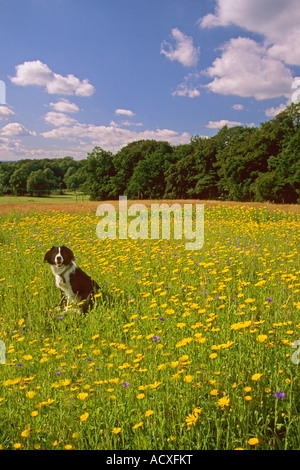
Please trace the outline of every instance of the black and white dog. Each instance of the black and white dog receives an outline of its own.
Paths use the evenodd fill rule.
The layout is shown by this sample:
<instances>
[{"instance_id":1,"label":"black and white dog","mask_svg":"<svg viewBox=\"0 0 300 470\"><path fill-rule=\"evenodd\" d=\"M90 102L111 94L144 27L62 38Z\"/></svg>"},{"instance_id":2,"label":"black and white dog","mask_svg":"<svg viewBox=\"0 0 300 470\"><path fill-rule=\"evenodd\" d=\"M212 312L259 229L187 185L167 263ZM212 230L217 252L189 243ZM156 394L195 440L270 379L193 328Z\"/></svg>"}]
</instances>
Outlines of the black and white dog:
<instances>
[{"instance_id":1,"label":"black and white dog","mask_svg":"<svg viewBox=\"0 0 300 470\"><path fill-rule=\"evenodd\" d=\"M62 296L61 303L66 302L68 307L73 302L78 305L85 314L92 307L94 300L94 294L99 288L98 284L80 268L76 265L74 255L71 249L63 245L58 247L53 246L45 255L44 262L48 262L55 277L57 286L61 291Z\"/></svg>"}]
</instances>

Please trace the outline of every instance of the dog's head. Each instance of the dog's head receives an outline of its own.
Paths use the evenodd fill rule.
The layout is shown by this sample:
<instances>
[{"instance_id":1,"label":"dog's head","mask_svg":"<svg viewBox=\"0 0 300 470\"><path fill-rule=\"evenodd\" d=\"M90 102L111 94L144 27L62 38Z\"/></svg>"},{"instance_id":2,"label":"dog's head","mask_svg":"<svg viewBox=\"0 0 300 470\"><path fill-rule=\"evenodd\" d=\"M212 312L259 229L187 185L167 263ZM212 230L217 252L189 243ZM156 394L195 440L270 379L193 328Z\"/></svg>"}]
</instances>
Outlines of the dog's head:
<instances>
[{"instance_id":1,"label":"dog's head","mask_svg":"<svg viewBox=\"0 0 300 470\"><path fill-rule=\"evenodd\" d=\"M48 262L49 264L54 265L58 267L65 265L67 266L70 265L72 260L74 260L74 255L71 249L63 245L64 246L57 247L53 246L45 255L44 260L44 262Z\"/></svg>"}]
</instances>

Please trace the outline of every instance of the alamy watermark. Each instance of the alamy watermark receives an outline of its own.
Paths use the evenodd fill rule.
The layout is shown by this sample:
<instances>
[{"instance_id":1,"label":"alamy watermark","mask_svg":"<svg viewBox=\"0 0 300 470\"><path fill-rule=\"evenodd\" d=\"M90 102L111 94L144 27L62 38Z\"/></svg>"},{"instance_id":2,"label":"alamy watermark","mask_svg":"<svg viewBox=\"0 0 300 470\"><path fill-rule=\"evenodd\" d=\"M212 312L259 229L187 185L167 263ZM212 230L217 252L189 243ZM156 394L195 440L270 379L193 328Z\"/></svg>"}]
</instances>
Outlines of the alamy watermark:
<instances>
[{"instance_id":1,"label":"alamy watermark","mask_svg":"<svg viewBox=\"0 0 300 470\"><path fill-rule=\"evenodd\" d=\"M173 214L173 235L174 239L178 240L182 239L184 234L185 239L190 241L185 243L186 250L197 250L201 249L204 243L204 204L196 204L194 208L192 204L183 204L183 208L178 202L171 205L164 203L160 204L152 203L149 211L144 204L136 203L127 207L127 196L119 196L118 223L118 238L121 239L150 239L154 240L160 238L160 232L162 239L171 239L171 214ZM97 225L96 232L99 239L112 238L117 238L117 213L115 208L112 204L104 203L98 206L96 215L102 218Z\"/></svg>"},{"instance_id":2,"label":"alamy watermark","mask_svg":"<svg viewBox=\"0 0 300 470\"><path fill-rule=\"evenodd\" d=\"M0 80L0 105L5 105L6 103L6 86L4 81L2 80Z\"/></svg>"},{"instance_id":3,"label":"alamy watermark","mask_svg":"<svg viewBox=\"0 0 300 470\"><path fill-rule=\"evenodd\" d=\"M4 342L2 341L0 341L0 364L5 364L6 360L6 347Z\"/></svg>"},{"instance_id":4,"label":"alamy watermark","mask_svg":"<svg viewBox=\"0 0 300 470\"><path fill-rule=\"evenodd\" d=\"M300 344L300 340L297 340L293 342L292 347L293 349L297 349L296 350L292 355L292 360L293 364L297 365L300 364L300 357L298 359L298 356L300 356Z\"/></svg>"}]
</instances>

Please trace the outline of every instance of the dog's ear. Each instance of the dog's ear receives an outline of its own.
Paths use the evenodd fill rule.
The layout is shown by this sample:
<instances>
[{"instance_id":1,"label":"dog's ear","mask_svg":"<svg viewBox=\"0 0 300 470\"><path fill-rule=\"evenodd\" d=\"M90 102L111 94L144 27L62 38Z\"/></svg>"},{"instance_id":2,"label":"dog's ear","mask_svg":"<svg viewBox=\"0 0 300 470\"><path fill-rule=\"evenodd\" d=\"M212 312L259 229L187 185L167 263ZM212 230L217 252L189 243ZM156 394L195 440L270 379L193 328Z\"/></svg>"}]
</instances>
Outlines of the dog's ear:
<instances>
[{"instance_id":1,"label":"dog's ear","mask_svg":"<svg viewBox=\"0 0 300 470\"><path fill-rule=\"evenodd\" d=\"M48 252L47 251L44 257L44 262L46 262L50 263L51 259L51 255L53 250L55 247L54 245Z\"/></svg>"},{"instance_id":2,"label":"dog's ear","mask_svg":"<svg viewBox=\"0 0 300 470\"><path fill-rule=\"evenodd\" d=\"M63 245L61 247L61 253L64 259L66 264L68 264L75 259L75 257L71 249Z\"/></svg>"}]
</instances>

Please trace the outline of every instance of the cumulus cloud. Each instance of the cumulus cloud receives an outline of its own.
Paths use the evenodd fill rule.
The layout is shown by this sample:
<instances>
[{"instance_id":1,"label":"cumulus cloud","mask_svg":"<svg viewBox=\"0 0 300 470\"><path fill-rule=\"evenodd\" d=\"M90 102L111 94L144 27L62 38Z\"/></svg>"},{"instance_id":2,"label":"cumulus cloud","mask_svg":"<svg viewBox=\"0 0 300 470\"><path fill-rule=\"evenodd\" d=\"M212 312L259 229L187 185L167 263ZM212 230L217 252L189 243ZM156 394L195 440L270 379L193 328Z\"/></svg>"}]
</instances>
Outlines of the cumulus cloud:
<instances>
[{"instance_id":1,"label":"cumulus cloud","mask_svg":"<svg viewBox=\"0 0 300 470\"><path fill-rule=\"evenodd\" d=\"M44 116L44 120L49 123L57 127L62 126L66 126L71 125L77 121L63 113L51 111Z\"/></svg>"},{"instance_id":2,"label":"cumulus cloud","mask_svg":"<svg viewBox=\"0 0 300 470\"><path fill-rule=\"evenodd\" d=\"M273 57L277 58L290 65L300 65L300 50L298 46L300 39L300 15L299 0L238 0L218 0L214 14L209 14L199 19L199 24L201 28L211 28L219 26L224 26L235 25L243 28L249 31L261 34L265 39L268 46L268 54Z\"/></svg>"},{"instance_id":3,"label":"cumulus cloud","mask_svg":"<svg viewBox=\"0 0 300 470\"><path fill-rule=\"evenodd\" d=\"M243 97L253 97L259 100L268 99L282 96L289 97L291 93L292 75L290 69L285 66L280 60L269 55L266 47L249 38L237 37L239 38L233 38L222 47L222 53L221 57L216 58L211 67L206 70L206 74L214 80L206 85L209 90L215 93L227 95L228 94L237 95Z\"/></svg>"},{"instance_id":4,"label":"cumulus cloud","mask_svg":"<svg viewBox=\"0 0 300 470\"><path fill-rule=\"evenodd\" d=\"M57 102L48 104L55 110L55 111L65 113L65 112L70 113L75 113L79 111L79 110L78 106L74 103L72 103L68 100L66 99L62 99Z\"/></svg>"},{"instance_id":5,"label":"cumulus cloud","mask_svg":"<svg viewBox=\"0 0 300 470\"><path fill-rule=\"evenodd\" d=\"M146 130L138 131L117 127L113 121L113 125L107 126L102 125L98 126L93 124L82 124L78 123L72 126L62 126L40 134L47 139L54 139L70 141L76 141L79 139L88 139L92 145L98 145L107 150L116 151L130 142L143 139L164 140L169 142L173 145L188 143L191 136L187 132L179 133L173 130L167 129Z\"/></svg>"},{"instance_id":6,"label":"cumulus cloud","mask_svg":"<svg viewBox=\"0 0 300 470\"><path fill-rule=\"evenodd\" d=\"M80 80L72 74L69 74L65 76L55 73L45 64L38 60L34 61L28 61L16 66L16 74L14 77L10 77L11 82L20 86L27 86L31 85L44 87L47 93L52 94L76 95L79 96L91 96L94 92L94 87L89 83L87 79Z\"/></svg>"},{"instance_id":7,"label":"cumulus cloud","mask_svg":"<svg viewBox=\"0 0 300 470\"><path fill-rule=\"evenodd\" d=\"M175 42L175 46L164 40L161 45L161 54L165 55L168 59L172 61L176 60L186 67L188 67L196 65L198 61L200 51L199 47L195 47L193 43L193 39L183 33L177 28L173 28L171 34L172 38Z\"/></svg>"},{"instance_id":8,"label":"cumulus cloud","mask_svg":"<svg viewBox=\"0 0 300 470\"><path fill-rule=\"evenodd\" d=\"M133 111L125 109L121 109L119 108L115 110L115 114L118 115L123 115L131 117L132 117L136 114Z\"/></svg>"},{"instance_id":9,"label":"cumulus cloud","mask_svg":"<svg viewBox=\"0 0 300 470\"><path fill-rule=\"evenodd\" d=\"M239 111L240 111L244 109L244 106L241 104L234 104L232 107L232 109Z\"/></svg>"},{"instance_id":10,"label":"cumulus cloud","mask_svg":"<svg viewBox=\"0 0 300 470\"><path fill-rule=\"evenodd\" d=\"M12 110L5 106L0 106L0 120L10 118L8 117L14 116L15 113Z\"/></svg>"},{"instance_id":11,"label":"cumulus cloud","mask_svg":"<svg viewBox=\"0 0 300 470\"><path fill-rule=\"evenodd\" d=\"M268 117L274 117L278 115L278 114L286 109L287 105L285 104L281 104L277 107L273 107L266 109L265 114Z\"/></svg>"},{"instance_id":12,"label":"cumulus cloud","mask_svg":"<svg viewBox=\"0 0 300 470\"><path fill-rule=\"evenodd\" d=\"M186 97L193 98L200 96L199 86L198 82L199 76L199 74L195 73L196 74L192 73L186 76L181 84L179 84L174 92L172 92L172 96L182 96Z\"/></svg>"},{"instance_id":13,"label":"cumulus cloud","mask_svg":"<svg viewBox=\"0 0 300 470\"><path fill-rule=\"evenodd\" d=\"M6 137L29 136L34 136L37 134L36 133L25 128L22 124L18 123L14 122L16 123L10 123L3 127L0 131L0 135Z\"/></svg>"},{"instance_id":14,"label":"cumulus cloud","mask_svg":"<svg viewBox=\"0 0 300 470\"><path fill-rule=\"evenodd\" d=\"M209 121L209 122L206 126L207 128L216 129L220 129L226 125L229 127L240 126L243 124L240 122L231 121L222 119L223 120L215 121Z\"/></svg>"}]
</instances>

